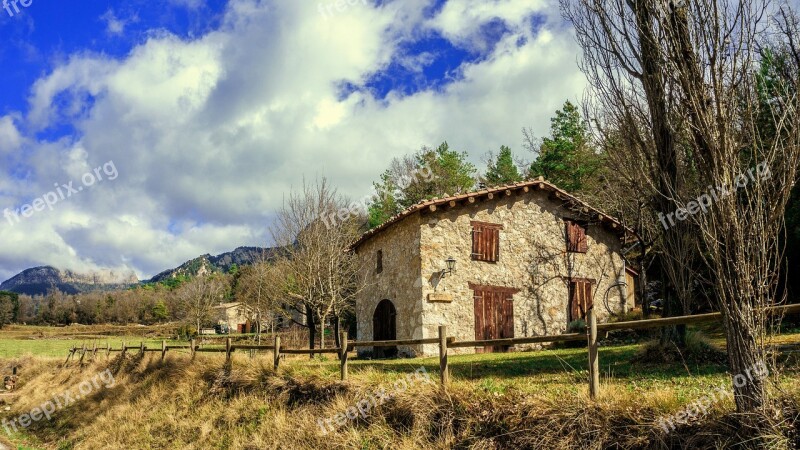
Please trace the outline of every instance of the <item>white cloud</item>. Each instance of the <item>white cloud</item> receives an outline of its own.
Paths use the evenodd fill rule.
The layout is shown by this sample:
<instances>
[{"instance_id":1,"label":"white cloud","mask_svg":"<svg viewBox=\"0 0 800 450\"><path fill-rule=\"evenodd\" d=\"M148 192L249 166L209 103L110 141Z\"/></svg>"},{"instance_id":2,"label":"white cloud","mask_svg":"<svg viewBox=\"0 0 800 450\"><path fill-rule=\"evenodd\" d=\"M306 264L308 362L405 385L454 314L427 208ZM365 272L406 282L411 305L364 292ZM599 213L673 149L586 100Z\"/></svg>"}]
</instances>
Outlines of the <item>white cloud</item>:
<instances>
[{"instance_id":1,"label":"white cloud","mask_svg":"<svg viewBox=\"0 0 800 450\"><path fill-rule=\"evenodd\" d=\"M22 137L15 124L14 117L7 115L0 117L0 154L5 153L9 153L19 149L22 143Z\"/></svg>"},{"instance_id":2,"label":"white cloud","mask_svg":"<svg viewBox=\"0 0 800 450\"><path fill-rule=\"evenodd\" d=\"M139 276L149 276L201 254L228 251L240 245L268 245L267 226L286 193L306 179L325 174L343 192L359 199L370 192L371 184L395 157L447 140L453 147L470 152L475 163L487 151L505 144L520 152L521 128L529 125L542 134L548 130L550 117L566 98L576 98L585 85L575 65L576 51L573 38L561 29L560 19L548 19L536 35L527 21L535 11L554 18L558 14L545 4L526 1L497 2L493 10L476 1L451 2L434 18L423 19L423 0L386 3L379 7L358 4L327 18L319 13L316 2L266 2L231 0L221 28L191 42L160 32L119 61L92 54L77 54L32 85L25 129L42 130L69 121L79 132L56 141L30 143L20 162L31 174L26 180L12 179L8 196L0 188L0 207L16 207L112 159L120 173L117 180L101 183L14 228L0 222L0 228L14 237L0 255L0 276L36 264L52 264L67 268L95 267L133 267ZM429 55L414 59L397 50L403 40L436 30L460 45L479 45L481 25L497 17L508 22L509 32L481 61L461 67L463 78L438 92L426 91L406 96L392 94L382 101L361 90L340 101L338 85L344 80L359 86L394 60L405 59L404 65L417 68L428 62ZM0 119L0 150L25 141L9 118Z\"/></svg>"}]
</instances>

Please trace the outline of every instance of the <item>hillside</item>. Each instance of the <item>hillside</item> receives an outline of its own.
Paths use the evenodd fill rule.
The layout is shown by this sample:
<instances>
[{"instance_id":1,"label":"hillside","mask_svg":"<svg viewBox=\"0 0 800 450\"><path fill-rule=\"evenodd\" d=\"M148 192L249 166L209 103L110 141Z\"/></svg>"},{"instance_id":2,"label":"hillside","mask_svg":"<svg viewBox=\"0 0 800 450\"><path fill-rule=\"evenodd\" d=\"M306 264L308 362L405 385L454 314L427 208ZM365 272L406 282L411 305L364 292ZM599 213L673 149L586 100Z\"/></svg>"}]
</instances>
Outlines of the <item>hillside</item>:
<instances>
[{"instance_id":1,"label":"hillside","mask_svg":"<svg viewBox=\"0 0 800 450\"><path fill-rule=\"evenodd\" d=\"M240 247L232 251L215 256L206 254L186 262L175 268L164 271L156 275L147 282L153 283L162 282L167 280L184 276L192 277L203 274L218 272L228 272L235 265L240 266L253 264L257 260L262 257L269 259L273 258L277 250L272 248L248 247Z\"/></svg>"},{"instance_id":2,"label":"hillside","mask_svg":"<svg viewBox=\"0 0 800 450\"><path fill-rule=\"evenodd\" d=\"M82 274L69 270L60 270L50 266L43 266L28 269L0 284L0 290L30 295L45 295L50 289L56 289L68 294L74 294L100 290L104 291L109 290L123 289L140 282L133 272L121 273L109 270L92 272L87 274Z\"/></svg>"},{"instance_id":3,"label":"hillside","mask_svg":"<svg viewBox=\"0 0 800 450\"><path fill-rule=\"evenodd\" d=\"M85 274L69 270L62 270L49 266L42 266L24 270L0 285L0 291L7 291L34 296L39 295L46 295L49 290L56 289L69 295L95 291L109 291L127 288L140 282L133 272L121 273L110 270L97 271ZM206 254L186 262L175 268L163 271L148 281L156 283L184 276L192 277L201 274L220 272L228 272L234 265L239 266L249 265L261 258L272 259L278 250L271 248L249 247L240 247L234 250L214 256Z\"/></svg>"}]
</instances>

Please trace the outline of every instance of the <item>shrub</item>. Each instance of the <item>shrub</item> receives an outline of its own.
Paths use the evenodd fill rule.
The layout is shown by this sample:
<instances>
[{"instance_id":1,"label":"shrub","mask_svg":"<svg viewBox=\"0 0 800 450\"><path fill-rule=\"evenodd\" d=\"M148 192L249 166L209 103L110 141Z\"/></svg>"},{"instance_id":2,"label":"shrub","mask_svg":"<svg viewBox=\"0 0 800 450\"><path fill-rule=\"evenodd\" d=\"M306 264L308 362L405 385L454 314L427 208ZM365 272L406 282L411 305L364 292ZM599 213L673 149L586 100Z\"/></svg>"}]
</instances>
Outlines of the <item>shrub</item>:
<instances>
[{"instance_id":1,"label":"shrub","mask_svg":"<svg viewBox=\"0 0 800 450\"><path fill-rule=\"evenodd\" d=\"M568 324L567 329L567 333L585 333L587 329L587 325L584 319L580 319L572 321Z\"/></svg>"}]
</instances>

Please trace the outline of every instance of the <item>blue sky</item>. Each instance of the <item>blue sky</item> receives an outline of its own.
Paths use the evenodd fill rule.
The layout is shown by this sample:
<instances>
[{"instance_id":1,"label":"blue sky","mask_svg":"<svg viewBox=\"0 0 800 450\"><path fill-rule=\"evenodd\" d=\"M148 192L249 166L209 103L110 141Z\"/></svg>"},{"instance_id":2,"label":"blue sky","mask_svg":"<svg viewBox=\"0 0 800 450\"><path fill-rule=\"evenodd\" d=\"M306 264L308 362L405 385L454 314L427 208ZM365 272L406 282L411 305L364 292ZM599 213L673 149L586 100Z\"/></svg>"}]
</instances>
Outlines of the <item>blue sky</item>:
<instances>
[{"instance_id":1,"label":"blue sky","mask_svg":"<svg viewBox=\"0 0 800 450\"><path fill-rule=\"evenodd\" d=\"M531 159L521 148L521 127L531 127L541 135L547 132L550 118L566 99L579 99L585 83L576 65L578 54L572 35L559 16L556 2L547 0L403 0L389 1L345 0L337 10L336 1L173 0L157 2L135 0L63 2L33 0L28 7L0 9L0 82L0 210L16 211L71 182L82 190L26 217L0 220L0 281L28 267L47 264L80 271L112 269L119 273L131 271L144 278L204 253L220 253L242 245L269 245L269 223L285 194L307 179L325 176L345 195L361 198L393 158L445 141L465 152L481 167L485 153L509 144L519 157ZM112 179L101 169L113 167L118 175Z\"/></svg>"}]
</instances>

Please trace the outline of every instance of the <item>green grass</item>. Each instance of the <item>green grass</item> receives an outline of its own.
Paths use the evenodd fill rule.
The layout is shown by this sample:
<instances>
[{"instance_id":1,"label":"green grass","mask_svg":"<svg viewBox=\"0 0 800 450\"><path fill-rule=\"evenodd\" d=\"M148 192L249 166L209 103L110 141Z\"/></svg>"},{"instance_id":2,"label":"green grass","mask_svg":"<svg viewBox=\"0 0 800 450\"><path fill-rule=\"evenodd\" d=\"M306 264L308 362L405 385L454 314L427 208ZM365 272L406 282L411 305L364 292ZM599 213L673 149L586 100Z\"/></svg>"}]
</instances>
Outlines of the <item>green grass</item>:
<instances>
[{"instance_id":1,"label":"green grass","mask_svg":"<svg viewBox=\"0 0 800 450\"><path fill-rule=\"evenodd\" d=\"M93 340L77 339L49 339L43 340L33 339L29 340L0 338L0 358L13 358L30 354L34 356L57 357L66 357L69 351L73 346L80 347L85 343L90 349L94 342ZM144 340L139 337L132 336L130 337L117 337L105 338L97 341L98 348L105 348L107 342L111 344L112 348L120 348L123 341L128 345L137 345ZM161 340L150 340L144 339L145 345L152 348L161 346Z\"/></svg>"},{"instance_id":2,"label":"green grass","mask_svg":"<svg viewBox=\"0 0 800 450\"><path fill-rule=\"evenodd\" d=\"M573 395L585 390L588 362L587 349L576 348L534 351L528 352L458 355L449 356L449 368L454 384L474 385L490 393L523 392L555 399L563 395ZM690 398L707 391L709 387L725 383L728 379L726 367L715 364L697 364L686 367L681 363L650 365L630 363L638 349L638 344L600 348L601 377L603 385L617 387L632 393L645 393L668 386L682 397ZM394 381L423 366L432 377L438 377L439 369L438 357L376 361L355 359L350 360L350 373L356 378L365 377L375 382ZM321 361L304 359L293 359L286 365L286 369L299 375L316 374L325 378L335 379L339 375L338 360Z\"/></svg>"}]
</instances>

